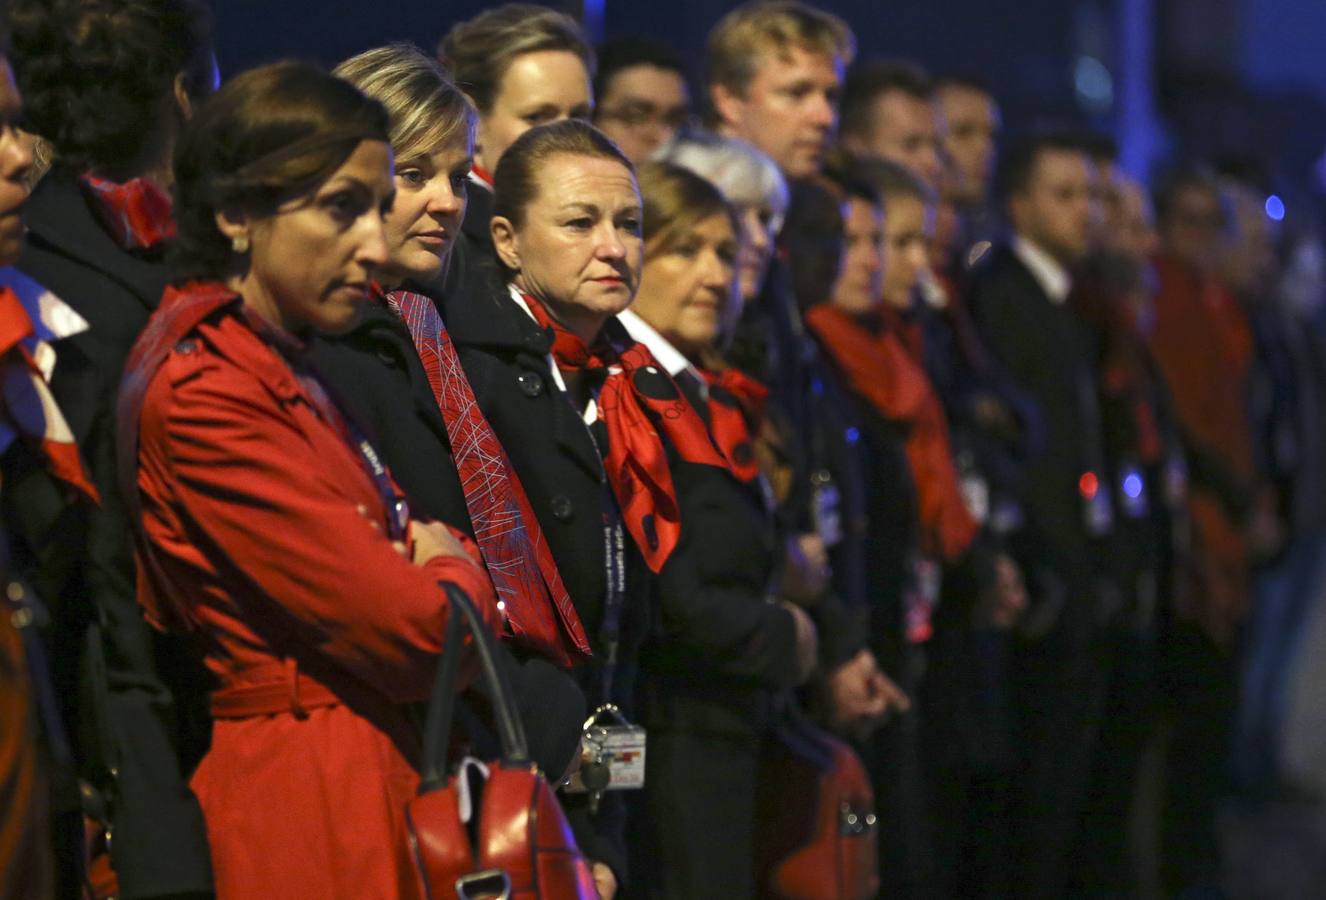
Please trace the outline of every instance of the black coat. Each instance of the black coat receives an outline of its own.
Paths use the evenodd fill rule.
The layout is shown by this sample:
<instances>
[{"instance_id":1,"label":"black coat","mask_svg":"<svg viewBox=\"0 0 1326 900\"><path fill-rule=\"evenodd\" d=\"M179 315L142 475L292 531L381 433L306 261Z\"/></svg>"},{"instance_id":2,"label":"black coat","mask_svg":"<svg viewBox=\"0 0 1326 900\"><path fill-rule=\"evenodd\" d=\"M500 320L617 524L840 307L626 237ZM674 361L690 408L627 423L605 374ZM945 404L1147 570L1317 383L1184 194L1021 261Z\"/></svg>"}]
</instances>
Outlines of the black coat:
<instances>
[{"instance_id":1,"label":"black coat","mask_svg":"<svg viewBox=\"0 0 1326 900\"><path fill-rule=\"evenodd\" d=\"M474 531L453 456L446 425L407 328L390 309L374 304L366 311L360 324L346 336L316 339L310 346L309 362L340 408L369 438L407 498L414 518L441 521L473 537ZM585 696L568 675L545 660L499 654L520 711L532 759L553 779L558 777L578 746L585 713ZM494 732L473 711L477 708L467 703L460 711L478 754L488 756L496 753Z\"/></svg>"},{"instance_id":2,"label":"black coat","mask_svg":"<svg viewBox=\"0 0 1326 900\"><path fill-rule=\"evenodd\" d=\"M101 226L72 173L57 167L38 185L27 206L28 239L18 268L60 297L89 322L90 330L59 342L51 388L88 463L102 502L98 510L68 508L47 475L21 459L22 447L6 459L5 511L36 584L55 611L52 658L59 661L56 677L67 715L82 735L78 755L97 782L109 783L115 832L113 860L125 898L211 889L210 860L201 813L181 774L180 754L194 758L205 749L207 719L190 714L179 718L195 728L182 736L173 725L177 709L161 673L175 686L183 683L183 665L169 664L158 673L154 657L186 658L175 643L154 634L142 618L137 603L131 541L116 478L114 402L125 358L167 283L165 265L159 257L140 257L123 251ZM93 702L76 704L80 680ZM204 698L195 683L181 697Z\"/></svg>"},{"instance_id":3,"label":"black coat","mask_svg":"<svg viewBox=\"0 0 1326 900\"><path fill-rule=\"evenodd\" d=\"M967 304L988 347L1020 389L1037 404L1045 431L1045 446L1029 464L1024 494L1025 528L1009 540L1023 564L1033 592L1048 582L1078 596L1094 594L1100 572L1096 557L1109 532L1095 533L1087 526L1088 517L1079 482L1085 472L1098 472L1101 491L1108 491L1094 360L1099 357L1088 329L1068 304L1052 302L1030 271L1007 246L992 251L983 265L973 275Z\"/></svg>"}]
</instances>

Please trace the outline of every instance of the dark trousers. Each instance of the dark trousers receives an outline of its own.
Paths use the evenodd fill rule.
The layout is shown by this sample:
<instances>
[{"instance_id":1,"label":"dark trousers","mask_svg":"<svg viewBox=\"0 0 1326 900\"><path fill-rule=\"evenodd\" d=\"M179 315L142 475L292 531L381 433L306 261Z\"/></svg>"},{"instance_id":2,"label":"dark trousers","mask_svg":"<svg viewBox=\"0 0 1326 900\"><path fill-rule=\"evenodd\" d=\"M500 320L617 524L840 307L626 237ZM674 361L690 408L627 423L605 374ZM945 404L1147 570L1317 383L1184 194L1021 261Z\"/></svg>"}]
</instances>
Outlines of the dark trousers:
<instances>
[{"instance_id":1,"label":"dark trousers","mask_svg":"<svg viewBox=\"0 0 1326 900\"><path fill-rule=\"evenodd\" d=\"M706 898L749 898L755 896L753 836L759 741L712 734L650 732L646 758L645 817L637 816L630 822L633 879L632 896L702 900Z\"/></svg>"}]
</instances>

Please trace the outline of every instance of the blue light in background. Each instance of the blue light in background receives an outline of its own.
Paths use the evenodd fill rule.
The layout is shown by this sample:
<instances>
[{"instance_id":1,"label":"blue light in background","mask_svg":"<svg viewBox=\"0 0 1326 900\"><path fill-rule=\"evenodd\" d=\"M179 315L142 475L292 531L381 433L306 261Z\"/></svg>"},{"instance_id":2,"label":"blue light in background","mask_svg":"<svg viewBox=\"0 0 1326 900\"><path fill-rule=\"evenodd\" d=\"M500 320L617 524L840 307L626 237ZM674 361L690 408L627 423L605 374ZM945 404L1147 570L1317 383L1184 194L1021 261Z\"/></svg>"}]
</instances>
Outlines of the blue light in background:
<instances>
[{"instance_id":1,"label":"blue light in background","mask_svg":"<svg viewBox=\"0 0 1326 900\"><path fill-rule=\"evenodd\" d=\"M1102 62L1094 57L1085 55L1079 58L1075 66L1074 83L1080 102L1087 111L1096 114L1103 114L1109 111L1114 101L1113 79L1110 72Z\"/></svg>"},{"instance_id":2,"label":"blue light in background","mask_svg":"<svg viewBox=\"0 0 1326 900\"><path fill-rule=\"evenodd\" d=\"M1144 484L1141 476L1136 473L1131 473L1125 477L1123 484L1123 490L1126 496L1131 499L1136 499L1140 497L1143 491Z\"/></svg>"},{"instance_id":3,"label":"blue light in background","mask_svg":"<svg viewBox=\"0 0 1326 900\"><path fill-rule=\"evenodd\" d=\"M1265 211L1267 216L1272 220L1278 222L1282 221L1285 216L1285 204L1278 195L1273 194L1268 196L1265 202Z\"/></svg>"},{"instance_id":4,"label":"blue light in background","mask_svg":"<svg viewBox=\"0 0 1326 900\"><path fill-rule=\"evenodd\" d=\"M853 444L857 443L860 437L860 431L855 427L850 427L846 429L845 436L849 444Z\"/></svg>"}]
</instances>

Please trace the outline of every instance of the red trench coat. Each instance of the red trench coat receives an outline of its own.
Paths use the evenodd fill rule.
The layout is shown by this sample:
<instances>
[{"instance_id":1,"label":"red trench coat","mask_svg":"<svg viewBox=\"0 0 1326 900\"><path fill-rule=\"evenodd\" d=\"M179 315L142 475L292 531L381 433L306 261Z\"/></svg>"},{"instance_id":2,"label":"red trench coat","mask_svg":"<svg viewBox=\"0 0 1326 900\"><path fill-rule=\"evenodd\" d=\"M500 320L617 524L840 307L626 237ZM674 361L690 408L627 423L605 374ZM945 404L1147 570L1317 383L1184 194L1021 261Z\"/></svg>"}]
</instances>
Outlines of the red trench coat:
<instances>
[{"instance_id":1,"label":"red trench coat","mask_svg":"<svg viewBox=\"0 0 1326 900\"><path fill-rule=\"evenodd\" d=\"M209 670L233 694L236 686L267 695L268 713L216 719L210 749L191 781L205 814L219 898L387 898L416 896L403 829L403 806L417 787L417 733L400 704L427 698L441 646L448 605L439 581L455 582L492 616L496 602L485 574L468 560L448 558L413 567L371 523L385 523L384 503L355 450L322 415L283 358L258 337L236 307L202 324L172 351L149 385L140 417L139 479L145 536L160 564L159 579L140 577L140 595L149 614L172 625L171 609L193 623Z\"/></svg>"}]
</instances>

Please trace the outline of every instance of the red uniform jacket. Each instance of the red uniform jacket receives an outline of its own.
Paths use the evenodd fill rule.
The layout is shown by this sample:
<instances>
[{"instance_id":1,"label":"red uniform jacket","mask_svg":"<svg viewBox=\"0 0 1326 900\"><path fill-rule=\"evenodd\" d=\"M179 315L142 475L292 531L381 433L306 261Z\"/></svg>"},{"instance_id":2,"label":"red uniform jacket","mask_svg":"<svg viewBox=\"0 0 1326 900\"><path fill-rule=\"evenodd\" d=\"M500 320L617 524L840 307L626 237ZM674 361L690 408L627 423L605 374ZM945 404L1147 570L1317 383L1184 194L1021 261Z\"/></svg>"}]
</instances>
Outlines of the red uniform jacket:
<instances>
[{"instance_id":1,"label":"red uniform jacket","mask_svg":"<svg viewBox=\"0 0 1326 900\"><path fill-rule=\"evenodd\" d=\"M417 735L401 704L424 699L431 689L448 609L441 581L455 582L487 612L495 608L490 583L470 560L440 557L419 568L399 556L375 524L387 521L383 501L355 448L329 423L283 358L259 338L234 303L199 326L173 350L149 383L140 417L138 477L146 542L159 566L154 577L139 577L144 608L173 624L172 608L194 628L208 669L219 681L212 746L191 781L206 818L219 897L413 897L402 819L403 805L416 789Z\"/></svg>"}]
</instances>

